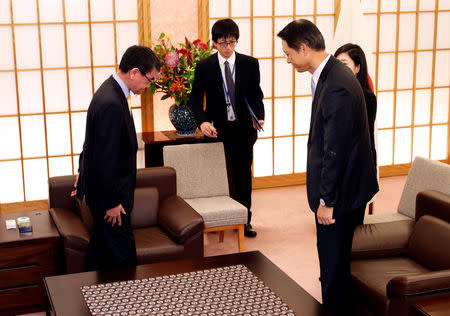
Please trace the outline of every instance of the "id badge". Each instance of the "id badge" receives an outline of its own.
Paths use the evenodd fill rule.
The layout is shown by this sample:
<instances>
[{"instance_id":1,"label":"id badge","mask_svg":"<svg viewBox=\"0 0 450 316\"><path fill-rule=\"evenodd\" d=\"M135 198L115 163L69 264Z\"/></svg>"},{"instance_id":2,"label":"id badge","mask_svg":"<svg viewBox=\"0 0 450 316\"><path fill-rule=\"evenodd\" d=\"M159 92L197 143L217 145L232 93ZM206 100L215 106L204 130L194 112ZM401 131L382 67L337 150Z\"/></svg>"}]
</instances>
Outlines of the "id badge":
<instances>
[{"instance_id":1,"label":"id badge","mask_svg":"<svg viewBox=\"0 0 450 316\"><path fill-rule=\"evenodd\" d=\"M229 121L233 121L237 118L235 118L235 114L233 110L232 106L230 102L227 102L227 117Z\"/></svg>"}]
</instances>

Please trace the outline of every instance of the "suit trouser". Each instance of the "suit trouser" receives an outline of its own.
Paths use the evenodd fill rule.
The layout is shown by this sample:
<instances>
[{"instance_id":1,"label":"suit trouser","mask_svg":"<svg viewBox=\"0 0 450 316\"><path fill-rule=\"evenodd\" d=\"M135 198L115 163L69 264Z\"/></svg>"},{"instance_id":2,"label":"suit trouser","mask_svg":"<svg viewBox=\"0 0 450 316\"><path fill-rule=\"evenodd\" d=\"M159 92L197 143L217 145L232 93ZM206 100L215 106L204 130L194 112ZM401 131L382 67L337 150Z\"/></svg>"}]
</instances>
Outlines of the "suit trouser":
<instances>
[{"instance_id":1,"label":"suit trouser","mask_svg":"<svg viewBox=\"0 0 450 316\"><path fill-rule=\"evenodd\" d=\"M225 126L222 137L221 137L224 143L224 147L227 165L227 170L230 194L231 197L246 207L248 211L248 223L250 223L252 215L251 210L252 176L253 147L255 140L251 139L250 135L246 135L245 132L236 124L232 123Z\"/></svg>"},{"instance_id":2,"label":"suit trouser","mask_svg":"<svg viewBox=\"0 0 450 316\"><path fill-rule=\"evenodd\" d=\"M93 230L88 247L87 256L87 271L99 270L103 270L121 267L129 267L136 266L137 262L135 241L130 222L130 212L126 210L127 214L121 214L122 225L120 227L117 222L114 227L103 218L102 212L95 212L95 209L91 208L93 219Z\"/></svg>"},{"instance_id":3,"label":"suit trouser","mask_svg":"<svg viewBox=\"0 0 450 316\"><path fill-rule=\"evenodd\" d=\"M361 224L364 218L365 205L352 210L345 210L337 206L334 210L333 214L335 219L335 223L327 226L318 224L316 215L317 244L320 266L320 276L322 291L322 298L324 307L335 315L351 315L354 313L351 301L351 274L350 267L351 251L354 232L356 225Z\"/></svg>"}]
</instances>

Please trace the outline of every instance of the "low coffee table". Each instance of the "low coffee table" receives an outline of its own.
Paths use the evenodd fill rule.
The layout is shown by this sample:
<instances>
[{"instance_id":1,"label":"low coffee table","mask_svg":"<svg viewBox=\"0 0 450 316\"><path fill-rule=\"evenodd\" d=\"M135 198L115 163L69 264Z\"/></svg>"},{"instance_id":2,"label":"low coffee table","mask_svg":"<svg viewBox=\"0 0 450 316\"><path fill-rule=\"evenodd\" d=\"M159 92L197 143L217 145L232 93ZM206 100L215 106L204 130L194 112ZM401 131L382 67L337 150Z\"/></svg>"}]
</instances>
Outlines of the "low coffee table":
<instances>
[{"instance_id":1,"label":"low coffee table","mask_svg":"<svg viewBox=\"0 0 450 316\"><path fill-rule=\"evenodd\" d=\"M316 300L260 252L255 251L219 256L151 264L138 266L132 269L126 269L104 272L91 272L72 274L45 278L44 281L52 310L54 314L59 316L80 315L91 315L84 299L80 287L84 286L121 281L135 280L183 273L228 266L243 265L257 277L299 316L323 316L328 315L319 302Z\"/></svg>"}]
</instances>

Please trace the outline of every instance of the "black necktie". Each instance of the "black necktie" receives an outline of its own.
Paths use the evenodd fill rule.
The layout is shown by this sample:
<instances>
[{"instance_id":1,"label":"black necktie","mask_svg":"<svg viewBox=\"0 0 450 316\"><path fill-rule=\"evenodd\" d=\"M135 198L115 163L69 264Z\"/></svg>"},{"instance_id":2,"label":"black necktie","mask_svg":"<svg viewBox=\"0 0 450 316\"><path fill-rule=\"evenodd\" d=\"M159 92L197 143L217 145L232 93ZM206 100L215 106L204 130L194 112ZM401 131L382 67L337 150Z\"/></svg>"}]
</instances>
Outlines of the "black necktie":
<instances>
[{"instance_id":1,"label":"black necktie","mask_svg":"<svg viewBox=\"0 0 450 316\"><path fill-rule=\"evenodd\" d=\"M235 86L230 69L228 61L226 61L224 62L225 68L225 77L226 83L231 104L232 105L235 116L237 116L236 108L235 103Z\"/></svg>"}]
</instances>

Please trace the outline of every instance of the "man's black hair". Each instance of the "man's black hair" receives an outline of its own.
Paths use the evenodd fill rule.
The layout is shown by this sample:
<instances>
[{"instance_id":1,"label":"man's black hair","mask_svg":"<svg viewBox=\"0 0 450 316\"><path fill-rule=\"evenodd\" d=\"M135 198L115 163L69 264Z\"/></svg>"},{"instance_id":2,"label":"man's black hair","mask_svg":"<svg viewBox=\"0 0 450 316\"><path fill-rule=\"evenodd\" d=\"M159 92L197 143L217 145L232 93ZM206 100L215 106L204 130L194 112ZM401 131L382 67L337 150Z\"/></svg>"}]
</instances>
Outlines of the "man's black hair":
<instances>
[{"instance_id":1,"label":"man's black hair","mask_svg":"<svg viewBox=\"0 0 450 316\"><path fill-rule=\"evenodd\" d=\"M299 19L291 22L282 29L277 35L279 37L287 43L289 47L298 51L302 43L316 51L320 51L325 50L325 44L324 39L321 33L315 24L308 20L304 19Z\"/></svg>"},{"instance_id":2,"label":"man's black hair","mask_svg":"<svg viewBox=\"0 0 450 316\"><path fill-rule=\"evenodd\" d=\"M155 67L157 71L160 71L161 63L159 59L153 51L148 47L135 45L128 48L123 55L120 63L119 68L122 72L126 73L134 68L138 68L141 73L145 74L152 71Z\"/></svg>"},{"instance_id":3,"label":"man's black hair","mask_svg":"<svg viewBox=\"0 0 450 316\"><path fill-rule=\"evenodd\" d=\"M225 39L230 37L234 37L237 41L239 38L239 28L237 24L231 19L222 19L215 22L212 28L212 40L217 43L217 42L220 38L224 38Z\"/></svg>"}]
</instances>

